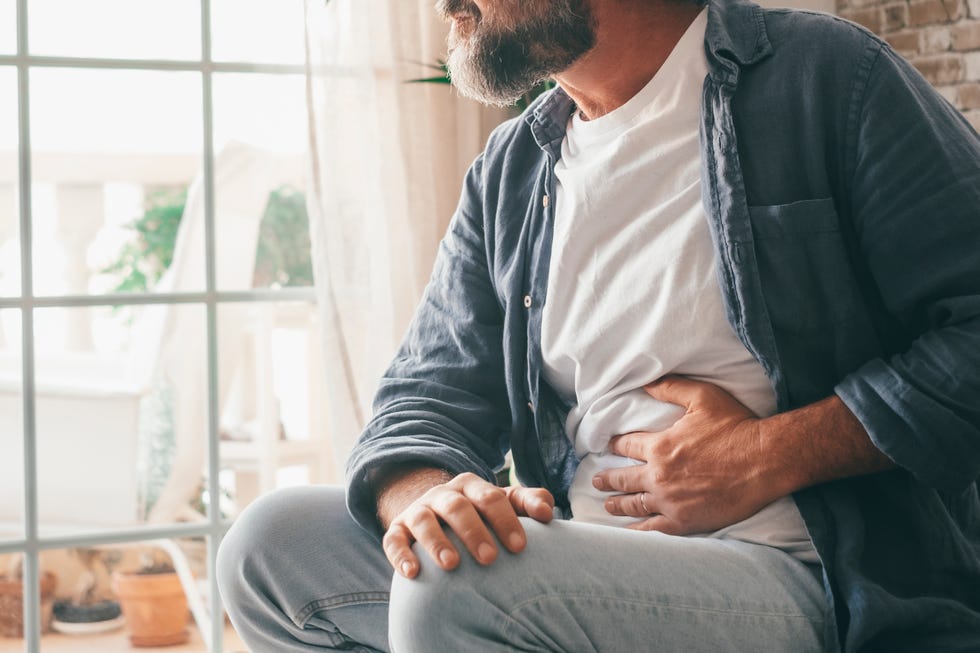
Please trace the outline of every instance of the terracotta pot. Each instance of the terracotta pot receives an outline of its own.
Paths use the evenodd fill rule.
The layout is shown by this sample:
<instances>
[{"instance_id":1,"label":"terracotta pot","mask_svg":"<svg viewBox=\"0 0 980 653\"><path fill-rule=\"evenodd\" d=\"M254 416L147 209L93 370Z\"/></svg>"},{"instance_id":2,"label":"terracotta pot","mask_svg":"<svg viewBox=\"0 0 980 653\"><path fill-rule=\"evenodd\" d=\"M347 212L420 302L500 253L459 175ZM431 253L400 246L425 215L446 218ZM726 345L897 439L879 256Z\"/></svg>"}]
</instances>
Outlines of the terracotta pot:
<instances>
[{"instance_id":1,"label":"terracotta pot","mask_svg":"<svg viewBox=\"0 0 980 653\"><path fill-rule=\"evenodd\" d=\"M23 582L20 578L12 579L5 577L0 577L0 636L19 638L23 638ZM46 572L42 575L40 584L41 598L41 628L43 633L49 632L50 628L56 582L56 576L50 572Z\"/></svg>"},{"instance_id":2,"label":"terracotta pot","mask_svg":"<svg viewBox=\"0 0 980 653\"><path fill-rule=\"evenodd\" d=\"M186 643L189 638L188 625L189 611L186 596L176 573L141 574L136 572L116 572L112 579L112 589L118 597L128 626L132 645L138 647L157 647Z\"/></svg>"}]
</instances>

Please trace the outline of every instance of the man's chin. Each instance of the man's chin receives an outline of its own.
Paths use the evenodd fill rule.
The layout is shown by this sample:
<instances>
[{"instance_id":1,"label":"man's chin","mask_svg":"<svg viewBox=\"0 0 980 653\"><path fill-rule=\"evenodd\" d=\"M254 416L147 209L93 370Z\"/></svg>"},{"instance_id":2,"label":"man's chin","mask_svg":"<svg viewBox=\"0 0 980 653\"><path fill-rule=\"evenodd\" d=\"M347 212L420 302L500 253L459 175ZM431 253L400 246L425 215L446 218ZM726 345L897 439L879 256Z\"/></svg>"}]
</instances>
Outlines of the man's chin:
<instances>
[{"instance_id":1,"label":"man's chin","mask_svg":"<svg viewBox=\"0 0 980 653\"><path fill-rule=\"evenodd\" d=\"M533 84L526 87L503 89L484 84L473 84L462 82L457 78L453 78L453 83L460 95L477 101L487 106L502 107L510 107L516 104L518 100L528 93L533 88Z\"/></svg>"}]
</instances>

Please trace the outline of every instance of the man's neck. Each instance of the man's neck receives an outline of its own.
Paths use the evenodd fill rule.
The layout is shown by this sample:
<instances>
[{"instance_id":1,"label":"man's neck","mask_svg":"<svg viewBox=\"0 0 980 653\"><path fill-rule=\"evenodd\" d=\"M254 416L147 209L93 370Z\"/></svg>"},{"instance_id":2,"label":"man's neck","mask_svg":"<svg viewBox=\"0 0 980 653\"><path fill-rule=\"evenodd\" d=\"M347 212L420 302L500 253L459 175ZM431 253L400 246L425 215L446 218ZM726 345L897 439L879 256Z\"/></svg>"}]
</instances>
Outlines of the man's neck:
<instances>
[{"instance_id":1,"label":"man's neck","mask_svg":"<svg viewBox=\"0 0 980 653\"><path fill-rule=\"evenodd\" d=\"M696 4L671 0L594 0L593 11L596 23L596 46L567 70L555 76L561 86L576 103L584 118L595 119L620 107L640 91L653 77L663 64L678 41L703 8Z\"/></svg>"}]
</instances>

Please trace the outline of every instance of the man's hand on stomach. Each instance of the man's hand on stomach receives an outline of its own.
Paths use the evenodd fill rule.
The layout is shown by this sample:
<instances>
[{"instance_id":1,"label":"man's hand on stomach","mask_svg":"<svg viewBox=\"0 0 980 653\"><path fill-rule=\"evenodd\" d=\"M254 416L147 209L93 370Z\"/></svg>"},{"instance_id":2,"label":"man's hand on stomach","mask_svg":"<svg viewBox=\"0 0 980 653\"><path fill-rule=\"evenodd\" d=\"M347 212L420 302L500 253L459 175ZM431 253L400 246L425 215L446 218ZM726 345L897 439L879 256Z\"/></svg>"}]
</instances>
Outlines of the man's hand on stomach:
<instances>
[{"instance_id":1,"label":"man's hand on stomach","mask_svg":"<svg viewBox=\"0 0 980 653\"><path fill-rule=\"evenodd\" d=\"M895 464L876 448L861 423L836 394L796 409L760 419L728 393L712 384L670 375L644 388L655 399L683 406L687 413L670 428L657 432L636 432L612 438L609 446L611 452L638 460L643 464L603 471L592 479L596 489L621 493L606 500L606 510L614 515L626 515L643 518L628 528L660 531L678 536L715 531L743 520L775 500L803 488L833 480L894 469Z\"/></svg>"},{"instance_id":2,"label":"man's hand on stomach","mask_svg":"<svg viewBox=\"0 0 980 653\"><path fill-rule=\"evenodd\" d=\"M760 435L760 420L747 408L722 389L711 384L674 376L665 378L644 388L653 398L682 406L688 412L672 426L660 432L635 432L615 437L610 442L610 452L642 461L639 465L606 470L594 476L593 485L600 490L620 492L606 500L605 507L610 514L642 518L627 527L638 530L655 530L674 535L688 535L713 531L741 521L792 490L772 468L772 450Z\"/></svg>"}]
</instances>

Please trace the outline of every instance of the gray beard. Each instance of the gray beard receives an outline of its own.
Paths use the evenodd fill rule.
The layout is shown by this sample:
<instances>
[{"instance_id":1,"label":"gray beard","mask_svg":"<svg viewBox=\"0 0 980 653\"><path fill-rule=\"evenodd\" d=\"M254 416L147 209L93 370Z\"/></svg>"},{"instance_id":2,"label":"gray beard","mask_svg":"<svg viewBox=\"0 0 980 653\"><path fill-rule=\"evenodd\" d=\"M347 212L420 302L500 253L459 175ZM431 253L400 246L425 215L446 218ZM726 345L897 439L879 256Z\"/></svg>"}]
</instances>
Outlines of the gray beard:
<instances>
[{"instance_id":1,"label":"gray beard","mask_svg":"<svg viewBox=\"0 0 980 653\"><path fill-rule=\"evenodd\" d=\"M584 0L556 0L544 16L534 16L514 28L505 31L478 18L475 29L465 38L450 37L450 51L447 63L451 80L461 94L489 105L510 106L541 82L565 70L595 45L595 34L588 5Z\"/></svg>"}]
</instances>

